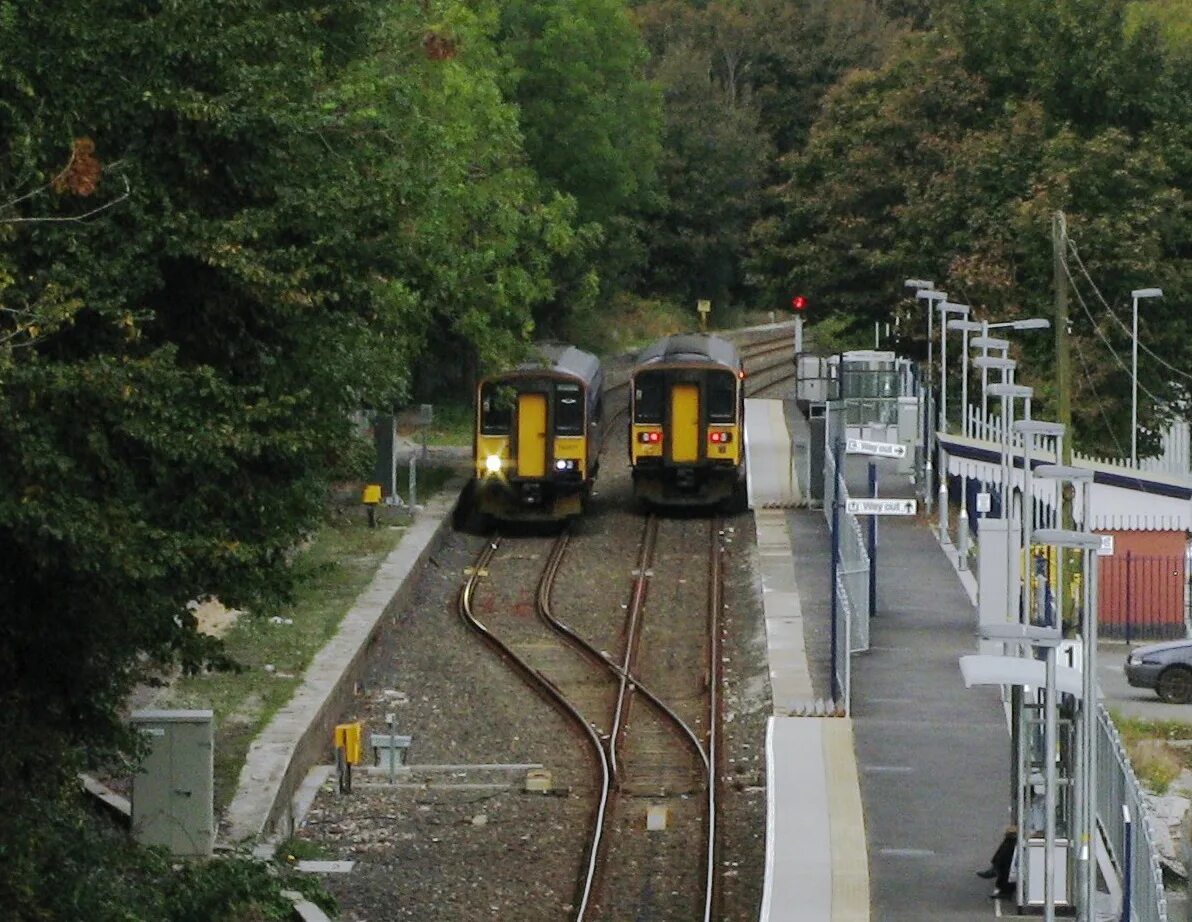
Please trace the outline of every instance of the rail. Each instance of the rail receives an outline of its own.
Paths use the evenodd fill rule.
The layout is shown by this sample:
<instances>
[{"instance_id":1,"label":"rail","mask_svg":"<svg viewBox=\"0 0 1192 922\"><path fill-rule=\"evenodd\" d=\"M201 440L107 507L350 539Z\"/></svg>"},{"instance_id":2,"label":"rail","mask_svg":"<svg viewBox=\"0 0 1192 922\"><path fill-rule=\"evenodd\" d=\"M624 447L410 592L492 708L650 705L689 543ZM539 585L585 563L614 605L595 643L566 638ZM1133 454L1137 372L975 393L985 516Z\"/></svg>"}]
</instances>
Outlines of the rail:
<instances>
[{"instance_id":1,"label":"rail","mask_svg":"<svg viewBox=\"0 0 1192 922\"><path fill-rule=\"evenodd\" d=\"M522 658L474 615L472 601L477 583L497 552L501 538L495 534L487 543L476 560L458 596L458 611L465 624L477 632L505 661L510 662L529 685L574 724L592 745L600 771L600 797L589 843L585 875L580 886L574 918L576 922L584 920L590 905L596 877L607 809L613 786L612 768L598 732L570 701L534 667ZM541 596L543 583L552 584L561 558L561 551L554 567L545 568L538 587ZM562 537L555 547L566 547Z\"/></svg>"}]
</instances>

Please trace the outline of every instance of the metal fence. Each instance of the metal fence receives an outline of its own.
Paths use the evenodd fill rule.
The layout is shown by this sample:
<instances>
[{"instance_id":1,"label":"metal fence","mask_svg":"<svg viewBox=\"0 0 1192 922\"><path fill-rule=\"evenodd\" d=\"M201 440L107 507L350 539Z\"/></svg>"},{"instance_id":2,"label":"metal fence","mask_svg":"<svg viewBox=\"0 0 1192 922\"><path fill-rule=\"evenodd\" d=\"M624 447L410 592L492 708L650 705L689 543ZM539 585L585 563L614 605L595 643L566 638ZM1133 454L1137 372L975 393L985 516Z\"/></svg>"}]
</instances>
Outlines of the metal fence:
<instances>
[{"instance_id":1,"label":"metal fence","mask_svg":"<svg viewBox=\"0 0 1192 922\"><path fill-rule=\"evenodd\" d=\"M1107 710L1099 704L1096 740L1096 799L1097 819L1111 852L1125 889L1127 879L1132 922L1168 922L1167 904L1162 873L1150 819L1146 811L1143 794L1119 735ZM1129 812L1129 824L1122 808Z\"/></svg>"},{"instance_id":2,"label":"metal fence","mask_svg":"<svg viewBox=\"0 0 1192 922\"><path fill-rule=\"evenodd\" d=\"M856 516L847 512L846 505L849 495L843 460L847 424L846 401L831 401L827 407L825 434L825 499L823 510L832 530L833 602L833 641L832 645L835 694L847 713L851 710L851 683L850 654L868 650L870 641L869 622L871 613L870 558L864 533Z\"/></svg>"}]
</instances>

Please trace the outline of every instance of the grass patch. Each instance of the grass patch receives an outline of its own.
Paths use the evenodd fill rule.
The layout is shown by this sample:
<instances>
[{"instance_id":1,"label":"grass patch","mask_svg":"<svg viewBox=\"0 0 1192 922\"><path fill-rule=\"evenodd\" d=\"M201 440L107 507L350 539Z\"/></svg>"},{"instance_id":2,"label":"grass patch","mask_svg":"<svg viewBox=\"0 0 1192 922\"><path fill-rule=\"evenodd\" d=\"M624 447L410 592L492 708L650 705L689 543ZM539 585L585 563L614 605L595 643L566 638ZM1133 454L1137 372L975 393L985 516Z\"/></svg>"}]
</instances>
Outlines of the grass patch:
<instances>
[{"instance_id":1,"label":"grass patch","mask_svg":"<svg viewBox=\"0 0 1192 922\"><path fill-rule=\"evenodd\" d=\"M438 493L455 477L459 477L459 470L452 467L418 463L416 477L417 498L419 504L425 504L427 500ZM398 467L396 489L403 501L408 502L410 497L409 482L409 463Z\"/></svg>"},{"instance_id":2,"label":"grass patch","mask_svg":"<svg viewBox=\"0 0 1192 922\"><path fill-rule=\"evenodd\" d=\"M397 544L404 529L382 522L382 527L369 528L363 511L341 516L327 522L295 559L293 565L297 579L293 606L265 615L244 613L224 638L228 653L245 668L237 673L210 673L178 679L156 706L172 708L212 708L215 714L214 792L217 811L227 806L233 796L249 745L279 709L289 701L313 657L331 637L361 591L368 585L380 563Z\"/></svg>"},{"instance_id":3,"label":"grass patch","mask_svg":"<svg viewBox=\"0 0 1192 922\"><path fill-rule=\"evenodd\" d=\"M288 865L294 862L309 860L313 861L322 860L327 860L331 855L328 849L319 843L297 838L289 838L280 843L275 852L276 860L279 864Z\"/></svg>"},{"instance_id":4,"label":"grass patch","mask_svg":"<svg viewBox=\"0 0 1192 922\"><path fill-rule=\"evenodd\" d=\"M1146 788L1158 794L1164 794L1185 768L1192 768L1192 747L1174 746L1170 742L1192 740L1192 724L1171 720L1155 720L1127 717L1115 712L1111 715L1125 746L1136 775Z\"/></svg>"},{"instance_id":5,"label":"grass patch","mask_svg":"<svg viewBox=\"0 0 1192 922\"><path fill-rule=\"evenodd\" d=\"M582 311L571 319L567 336L579 347L599 355L613 355L640 348L663 336L698 329L699 320L693 304L686 310L673 302L657 299L640 298L627 294L618 294L607 304L601 304L599 308Z\"/></svg>"},{"instance_id":6,"label":"grass patch","mask_svg":"<svg viewBox=\"0 0 1192 922\"><path fill-rule=\"evenodd\" d=\"M434 403L434 421L426 430L428 446L471 446L473 434L473 405L471 400ZM420 444L422 439L422 427L417 424L417 412L398 416L398 433Z\"/></svg>"}]
</instances>

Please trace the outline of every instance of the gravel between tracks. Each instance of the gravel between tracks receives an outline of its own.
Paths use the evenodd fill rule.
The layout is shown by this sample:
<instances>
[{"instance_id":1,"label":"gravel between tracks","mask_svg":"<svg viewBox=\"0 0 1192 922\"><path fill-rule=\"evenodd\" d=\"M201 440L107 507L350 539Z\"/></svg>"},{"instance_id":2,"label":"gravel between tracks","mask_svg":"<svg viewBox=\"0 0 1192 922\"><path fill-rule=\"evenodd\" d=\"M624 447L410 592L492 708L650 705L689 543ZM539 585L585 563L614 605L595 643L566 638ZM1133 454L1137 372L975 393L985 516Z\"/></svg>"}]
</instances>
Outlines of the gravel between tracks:
<instances>
[{"instance_id":1,"label":"gravel between tracks","mask_svg":"<svg viewBox=\"0 0 1192 922\"><path fill-rule=\"evenodd\" d=\"M453 533L420 577L417 604L388 624L375 645L355 708L341 720L363 719L366 733L385 731L385 714L395 713L399 732L413 736L409 764L542 763L559 787L553 796L522 793L523 773L449 771L410 779L430 784L389 787L383 777L357 775L353 793L340 796L330 784L321 791L297 837L320 846L326 858L356 861L351 874L327 876L327 884L341 902L341 919L365 922L495 919L532 921L569 919L589 829L589 751L576 732L462 623L455 609L458 589L484 539ZM764 731L771 704L752 516L725 519L726 560L724 668L723 784L719 820L720 920L755 920L761 893L765 846ZM618 652L642 517L633 508L622 425L617 425L607 447L591 511L576 526L554 599L556 616L609 652ZM534 593L551 541L526 534L506 537L502 552L519 558L497 586L478 592L478 616L533 619ZM647 604L652 650L665 648L669 630L675 649L682 649L690 631L702 628L702 616L677 618L667 599L686 599L671 569L668 590ZM659 905L640 916L631 898L623 911L607 910L601 918L691 919ZM687 567L701 584L708 543L702 537L692 542ZM669 848L689 851L698 862L699 843L675 840ZM671 544L659 565L674 566L682 549ZM696 523L663 523L703 535Z\"/></svg>"}]
</instances>

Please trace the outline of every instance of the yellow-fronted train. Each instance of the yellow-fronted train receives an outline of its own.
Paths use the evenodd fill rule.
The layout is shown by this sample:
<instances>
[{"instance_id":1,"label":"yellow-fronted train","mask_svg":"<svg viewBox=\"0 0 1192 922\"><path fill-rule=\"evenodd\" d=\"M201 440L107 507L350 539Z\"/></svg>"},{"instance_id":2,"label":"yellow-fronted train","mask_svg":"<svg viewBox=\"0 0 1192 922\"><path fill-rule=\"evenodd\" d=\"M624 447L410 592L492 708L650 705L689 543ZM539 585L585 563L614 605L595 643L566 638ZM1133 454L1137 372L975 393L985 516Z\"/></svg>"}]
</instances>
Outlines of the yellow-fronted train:
<instances>
[{"instance_id":1,"label":"yellow-fronted train","mask_svg":"<svg viewBox=\"0 0 1192 922\"><path fill-rule=\"evenodd\" d=\"M516 368L484 378L477 386L473 454L474 475L464 499L471 505L472 521L492 519L504 521L560 521L579 515L585 507L598 471L603 425L603 370L596 356L568 345L547 344L534 347L534 357Z\"/></svg>"},{"instance_id":2,"label":"yellow-fronted train","mask_svg":"<svg viewBox=\"0 0 1192 922\"><path fill-rule=\"evenodd\" d=\"M630 381L629 451L635 495L642 505L718 505L733 512L744 508L747 502L745 481L743 361L733 343L711 335L687 334L669 336L650 345L638 356Z\"/></svg>"}]
</instances>

